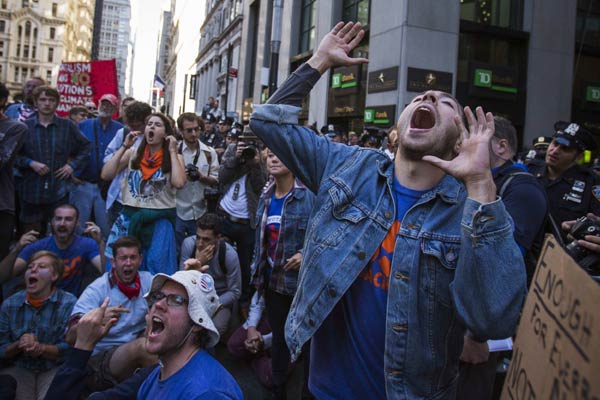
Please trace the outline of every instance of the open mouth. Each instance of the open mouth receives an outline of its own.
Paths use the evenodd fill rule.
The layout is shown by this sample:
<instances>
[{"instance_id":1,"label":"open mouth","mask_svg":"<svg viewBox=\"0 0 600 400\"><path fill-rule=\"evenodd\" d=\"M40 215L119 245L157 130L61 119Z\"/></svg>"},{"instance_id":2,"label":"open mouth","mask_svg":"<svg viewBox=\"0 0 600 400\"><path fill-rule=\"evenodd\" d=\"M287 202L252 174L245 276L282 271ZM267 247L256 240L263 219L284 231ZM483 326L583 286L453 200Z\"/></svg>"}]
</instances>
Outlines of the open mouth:
<instances>
[{"instance_id":1,"label":"open mouth","mask_svg":"<svg viewBox=\"0 0 600 400\"><path fill-rule=\"evenodd\" d=\"M148 132L148 137L149 139L153 139L154 135L154 130L153 132L152 130Z\"/></svg>"},{"instance_id":2,"label":"open mouth","mask_svg":"<svg viewBox=\"0 0 600 400\"><path fill-rule=\"evenodd\" d=\"M410 127L414 129L420 129L427 130L433 128L435 124L435 116L431 109L425 106L421 106L413 113L411 121Z\"/></svg>"},{"instance_id":3,"label":"open mouth","mask_svg":"<svg viewBox=\"0 0 600 400\"><path fill-rule=\"evenodd\" d=\"M29 277L27 281L28 286L30 286L35 285L38 281L39 280L35 277Z\"/></svg>"},{"instance_id":4,"label":"open mouth","mask_svg":"<svg viewBox=\"0 0 600 400\"><path fill-rule=\"evenodd\" d=\"M154 316L151 320L151 324L149 333L149 337L155 337L159 335L164 330L165 326L163 321L158 317Z\"/></svg>"}]
</instances>

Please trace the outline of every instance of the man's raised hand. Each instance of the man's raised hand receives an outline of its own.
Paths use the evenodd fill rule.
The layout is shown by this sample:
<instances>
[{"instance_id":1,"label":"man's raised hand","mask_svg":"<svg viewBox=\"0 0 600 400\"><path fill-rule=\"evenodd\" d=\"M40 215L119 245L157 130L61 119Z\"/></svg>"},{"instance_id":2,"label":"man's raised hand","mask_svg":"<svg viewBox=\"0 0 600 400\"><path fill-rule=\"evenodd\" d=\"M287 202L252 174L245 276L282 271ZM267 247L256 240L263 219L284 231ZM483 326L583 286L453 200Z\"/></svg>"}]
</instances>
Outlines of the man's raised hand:
<instances>
[{"instance_id":1,"label":"man's raised hand","mask_svg":"<svg viewBox=\"0 0 600 400\"><path fill-rule=\"evenodd\" d=\"M105 317L110 299L107 296L101 306L90 311L84 315L77 324L77 339L74 347L83 350L92 351L98 341L100 341L108 332L112 326L116 323L118 319L114 317L105 321Z\"/></svg>"},{"instance_id":2,"label":"man's raised hand","mask_svg":"<svg viewBox=\"0 0 600 400\"><path fill-rule=\"evenodd\" d=\"M318 48L313 56L309 59L308 64L322 74L332 67L367 63L369 59L363 58L353 58L348 55L355 48L356 48L364 36L365 32L361 28L361 24L350 22L346 23L340 21L321 41Z\"/></svg>"},{"instance_id":3,"label":"man's raised hand","mask_svg":"<svg viewBox=\"0 0 600 400\"><path fill-rule=\"evenodd\" d=\"M454 177L463 181L467 189L469 197L482 203L488 203L494 201L496 197L496 189L492 178L490 160L490 142L495 132L494 119L491 113L485 113L481 107L476 107L476 117L468 106L463 109L469 125L469 130L465 127L460 116L456 115L454 121L461 136L459 154L451 160L443 160L437 157L428 155L423 157L424 161L431 163Z\"/></svg>"}]
</instances>

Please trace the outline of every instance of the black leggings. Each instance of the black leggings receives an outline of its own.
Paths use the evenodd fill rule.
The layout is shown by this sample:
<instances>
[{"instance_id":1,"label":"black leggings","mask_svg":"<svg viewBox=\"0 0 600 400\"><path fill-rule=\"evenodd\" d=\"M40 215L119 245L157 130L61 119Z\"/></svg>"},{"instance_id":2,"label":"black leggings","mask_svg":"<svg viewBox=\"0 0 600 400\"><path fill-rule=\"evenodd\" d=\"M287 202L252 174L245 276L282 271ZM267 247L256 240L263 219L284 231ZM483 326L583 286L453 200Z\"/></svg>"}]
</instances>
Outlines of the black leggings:
<instances>
[{"instance_id":1,"label":"black leggings","mask_svg":"<svg viewBox=\"0 0 600 400\"><path fill-rule=\"evenodd\" d=\"M272 331L272 345L271 349L272 365L272 377L274 386L284 386L286 382L288 369L290 361L290 353L285 340L285 323L294 297L281 294L267 288L265 295L265 309L267 318Z\"/></svg>"}]
</instances>

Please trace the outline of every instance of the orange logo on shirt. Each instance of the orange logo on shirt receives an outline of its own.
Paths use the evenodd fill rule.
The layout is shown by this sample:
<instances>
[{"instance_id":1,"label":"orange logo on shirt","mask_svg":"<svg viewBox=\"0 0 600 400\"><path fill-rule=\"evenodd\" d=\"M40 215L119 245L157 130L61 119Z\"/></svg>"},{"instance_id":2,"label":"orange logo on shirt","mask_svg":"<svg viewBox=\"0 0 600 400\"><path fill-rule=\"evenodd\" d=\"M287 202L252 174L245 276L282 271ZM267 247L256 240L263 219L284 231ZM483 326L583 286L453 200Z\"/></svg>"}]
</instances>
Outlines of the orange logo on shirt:
<instances>
[{"instance_id":1,"label":"orange logo on shirt","mask_svg":"<svg viewBox=\"0 0 600 400\"><path fill-rule=\"evenodd\" d=\"M368 265L361 273L359 277L367 281L376 287L387 291L389 286L389 279L393 254L395 246L396 238L401 226L401 221L395 221L381 244L380 248L375 253Z\"/></svg>"},{"instance_id":2,"label":"orange logo on shirt","mask_svg":"<svg viewBox=\"0 0 600 400\"><path fill-rule=\"evenodd\" d=\"M76 256L71 259L63 259L65 266L63 277L65 279L71 277L71 276L76 274L80 267L81 266L82 258L81 256Z\"/></svg>"}]
</instances>

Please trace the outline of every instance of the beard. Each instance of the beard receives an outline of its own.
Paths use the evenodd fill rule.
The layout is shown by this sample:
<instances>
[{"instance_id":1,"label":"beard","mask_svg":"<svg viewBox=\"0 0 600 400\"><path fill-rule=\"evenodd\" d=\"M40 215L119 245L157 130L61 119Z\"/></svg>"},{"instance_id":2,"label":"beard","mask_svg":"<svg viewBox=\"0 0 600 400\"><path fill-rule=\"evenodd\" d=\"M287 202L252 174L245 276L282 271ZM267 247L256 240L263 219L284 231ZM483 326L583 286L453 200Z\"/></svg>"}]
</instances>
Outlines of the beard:
<instances>
[{"instance_id":1,"label":"beard","mask_svg":"<svg viewBox=\"0 0 600 400\"><path fill-rule=\"evenodd\" d=\"M69 228L55 228L55 227L51 225L51 231L54 237L55 235L55 238L58 234L58 233L67 235L67 237L72 237L74 233L74 229L72 230L67 229Z\"/></svg>"},{"instance_id":2,"label":"beard","mask_svg":"<svg viewBox=\"0 0 600 400\"><path fill-rule=\"evenodd\" d=\"M111 114L107 113L109 112L103 111L98 111L97 116L100 118L106 118L111 117Z\"/></svg>"},{"instance_id":3,"label":"beard","mask_svg":"<svg viewBox=\"0 0 600 400\"><path fill-rule=\"evenodd\" d=\"M459 138L459 134L458 130L447 127L440 126L433 129L437 131L427 133L430 137L425 140L414 141L406 140L405 134L399 134L398 141L398 151L402 158L411 161L421 161L424 156L428 155L437 157L446 160L450 160L456 156L455 147ZM405 133L409 129L407 125L403 127ZM439 135L439 130L443 131Z\"/></svg>"}]
</instances>

